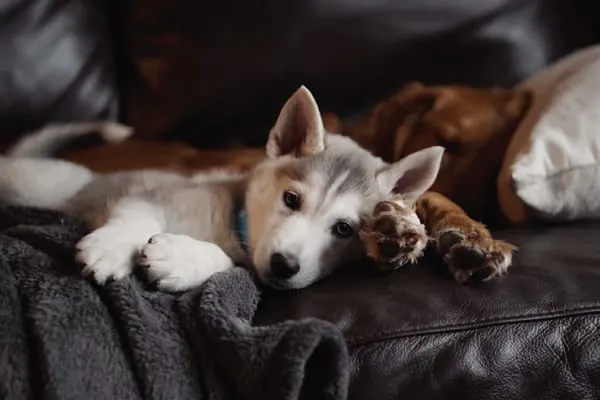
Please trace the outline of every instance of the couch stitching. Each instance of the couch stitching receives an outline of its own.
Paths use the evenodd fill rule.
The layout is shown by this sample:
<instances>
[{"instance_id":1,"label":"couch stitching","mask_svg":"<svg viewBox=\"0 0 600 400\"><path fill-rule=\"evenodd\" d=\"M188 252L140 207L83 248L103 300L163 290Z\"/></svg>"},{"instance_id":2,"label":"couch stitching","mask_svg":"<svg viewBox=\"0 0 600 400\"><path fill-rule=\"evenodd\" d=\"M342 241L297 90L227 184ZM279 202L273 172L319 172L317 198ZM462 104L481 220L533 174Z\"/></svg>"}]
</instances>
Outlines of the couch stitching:
<instances>
[{"instance_id":1,"label":"couch stitching","mask_svg":"<svg viewBox=\"0 0 600 400\"><path fill-rule=\"evenodd\" d=\"M599 305L585 307L531 315L524 314L511 317L502 317L483 320L475 323L473 322L440 326L433 326L409 330L393 330L385 331L375 336L362 335L351 338L346 338L349 348L355 348L382 341L424 335L429 335L443 333L450 333L490 327L495 326L513 324L523 322L529 322L544 321L568 317L572 317L593 314L600 314L600 307Z\"/></svg>"}]
</instances>

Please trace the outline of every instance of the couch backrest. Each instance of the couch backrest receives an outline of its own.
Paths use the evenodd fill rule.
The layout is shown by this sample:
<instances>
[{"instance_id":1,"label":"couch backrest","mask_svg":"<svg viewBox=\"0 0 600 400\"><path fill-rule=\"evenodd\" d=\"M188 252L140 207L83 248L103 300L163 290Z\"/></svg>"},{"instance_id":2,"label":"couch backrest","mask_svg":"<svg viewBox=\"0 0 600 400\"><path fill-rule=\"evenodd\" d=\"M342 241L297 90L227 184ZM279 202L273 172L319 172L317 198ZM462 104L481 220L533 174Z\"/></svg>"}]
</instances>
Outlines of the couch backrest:
<instances>
[{"instance_id":1,"label":"couch backrest","mask_svg":"<svg viewBox=\"0 0 600 400\"><path fill-rule=\"evenodd\" d=\"M119 94L115 81L112 44L106 2L83 0L2 0L0 4L0 121L1 127L0 142L9 141L19 134L50 122L117 117Z\"/></svg>"},{"instance_id":2,"label":"couch backrest","mask_svg":"<svg viewBox=\"0 0 600 400\"><path fill-rule=\"evenodd\" d=\"M259 2L243 0L196 1L176 0L137 0L132 3L131 45L130 52L138 77L131 89L127 115L143 134L189 139L204 145L215 145L236 134L255 144L261 144L283 101L302 83L312 90L324 111L352 113L393 91L404 81L417 80L434 83L459 82L477 85L511 85L534 73L554 59L575 49L596 42L600 28L600 13L594 11L596 0L452 0L266 0Z\"/></svg>"},{"instance_id":3,"label":"couch backrest","mask_svg":"<svg viewBox=\"0 0 600 400\"><path fill-rule=\"evenodd\" d=\"M195 1L183 0L4 0L0 5L0 116L2 140L49 122L67 120L124 117L143 136L181 138L206 146L222 144L237 136L252 144L261 144L282 103L302 83L314 92L323 110L347 115L367 107L410 79L433 83L460 82L476 85L512 85L562 55L598 40L600 27L597 0L453 0L265 0L257 3L244 0Z\"/></svg>"}]
</instances>

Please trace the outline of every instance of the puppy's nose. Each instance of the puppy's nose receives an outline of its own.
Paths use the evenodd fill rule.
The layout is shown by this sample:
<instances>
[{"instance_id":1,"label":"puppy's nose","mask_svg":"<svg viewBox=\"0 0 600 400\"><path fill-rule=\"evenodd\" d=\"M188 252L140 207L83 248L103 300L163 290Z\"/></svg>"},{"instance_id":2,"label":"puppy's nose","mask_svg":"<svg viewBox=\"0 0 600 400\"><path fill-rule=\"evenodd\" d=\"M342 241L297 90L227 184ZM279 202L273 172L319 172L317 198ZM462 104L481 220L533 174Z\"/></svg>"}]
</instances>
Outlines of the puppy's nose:
<instances>
[{"instance_id":1,"label":"puppy's nose","mask_svg":"<svg viewBox=\"0 0 600 400\"><path fill-rule=\"evenodd\" d=\"M280 253L275 253L271 256L270 265L271 272L275 278L282 279L288 279L297 274L300 268L299 264L296 259L290 256L286 256Z\"/></svg>"}]
</instances>

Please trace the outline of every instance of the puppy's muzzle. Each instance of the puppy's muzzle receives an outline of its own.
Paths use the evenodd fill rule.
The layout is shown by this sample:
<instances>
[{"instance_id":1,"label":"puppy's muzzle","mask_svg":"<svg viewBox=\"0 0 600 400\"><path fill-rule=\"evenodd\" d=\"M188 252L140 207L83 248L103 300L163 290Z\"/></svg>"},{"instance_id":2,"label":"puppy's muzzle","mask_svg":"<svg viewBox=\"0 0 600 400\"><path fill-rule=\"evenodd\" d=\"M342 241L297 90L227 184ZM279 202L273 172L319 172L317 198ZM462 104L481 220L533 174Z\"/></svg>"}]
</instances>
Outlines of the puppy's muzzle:
<instances>
[{"instance_id":1,"label":"puppy's muzzle","mask_svg":"<svg viewBox=\"0 0 600 400\"><path fill-rule=\"evenodd\" d=\"M281 253L275 253L271 256L270 263L270 268L272 276L277 279L282 280L286 280L294 276L299 272L300 266L296 258L290 255Z\"/></svg>"}]
</instances>

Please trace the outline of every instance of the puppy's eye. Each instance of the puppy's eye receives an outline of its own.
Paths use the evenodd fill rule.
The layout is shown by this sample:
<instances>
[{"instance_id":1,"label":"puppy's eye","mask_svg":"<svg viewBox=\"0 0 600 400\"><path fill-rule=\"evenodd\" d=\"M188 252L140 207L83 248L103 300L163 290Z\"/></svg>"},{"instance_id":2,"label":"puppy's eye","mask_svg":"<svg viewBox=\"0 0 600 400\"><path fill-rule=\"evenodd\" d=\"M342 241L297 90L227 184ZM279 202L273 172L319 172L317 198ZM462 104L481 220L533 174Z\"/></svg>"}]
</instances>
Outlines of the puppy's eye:
<instances>
[{"instance_id":1,"label":"puppy's eye","mask_svg":"<svg viewBox=\"0 0 600 400\"><path fill-rule=\"evenodd\" d=\"M297 211L300 207L300 195L296 192L290 190L283 192L283 201L286 206L287 207L291 210L293 211Z\"/></svg>"},{"instance_id":2,"label":"puppy's eye","mask_svg":"<svg viewBox=\"0 0 600 400\"><path fill-rule=\"evenodd\" d=\"M348 223L344 221L338 221L333 227L332 231L334 235L340 238L348 238L354 235L354 230L352 226Z\"/></svg>"}]
</instances>

